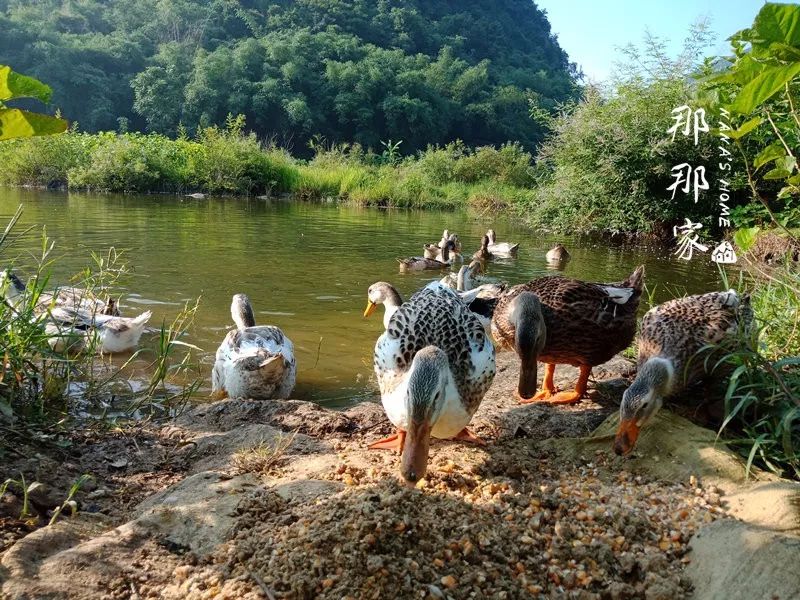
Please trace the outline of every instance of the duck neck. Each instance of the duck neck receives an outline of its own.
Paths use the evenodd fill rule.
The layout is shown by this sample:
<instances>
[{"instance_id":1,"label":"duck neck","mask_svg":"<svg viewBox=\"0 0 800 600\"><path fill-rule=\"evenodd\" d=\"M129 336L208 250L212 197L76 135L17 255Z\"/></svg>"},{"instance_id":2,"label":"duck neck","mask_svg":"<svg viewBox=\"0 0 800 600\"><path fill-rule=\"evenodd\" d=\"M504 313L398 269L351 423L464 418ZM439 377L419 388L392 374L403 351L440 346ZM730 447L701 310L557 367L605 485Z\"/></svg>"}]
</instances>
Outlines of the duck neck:
<instances>
[{"instance_id":1,"label":"duck neck","mask_svg":"<svg viewBox=\"0 0 800 600\"><path fill-rule=\"evenodd\" d=\"M662 357L651 357L641 366L634 382L631 387L636 388L641 387L651 391L656 395L661 398L669 396L673 387L674 377L674 368L671 361Z\"/></svg>"},{"instance_id":2,"label":"duck neck","mask_svg":"<svg viewBox=\"0 0 800 600\"><path fill-rule=\"evenodd\" d=\"M459 270L457 276L457 291L469 291L470 287L469 282L467 275L468 273L469 267L463 265Z\"/></svg>"},{"instance_id":3,"label":"duck neck","mask_svg":"<svg viewBox=\"0 0 800 600\"><path fill-rule=\"evenodd\" d=\"M256 323L252 306L246 296L240 294L235 296L231 308L231 312L232 318L238 329L241 330L251 327L255 327Z\"/></svg>"},{"instance_id":4,"label":"duck neck","mask_svg":"<svg viewBox=\"0 0 800 600\"><path fill-rule=\"evenodd\" d=\"M385 299L383 303L385 311L384 314L384 327L388 328L389 321L402 304L402 299L399 293L394 287L389 287L384 291Z\"/></svg>"}]
</instances>

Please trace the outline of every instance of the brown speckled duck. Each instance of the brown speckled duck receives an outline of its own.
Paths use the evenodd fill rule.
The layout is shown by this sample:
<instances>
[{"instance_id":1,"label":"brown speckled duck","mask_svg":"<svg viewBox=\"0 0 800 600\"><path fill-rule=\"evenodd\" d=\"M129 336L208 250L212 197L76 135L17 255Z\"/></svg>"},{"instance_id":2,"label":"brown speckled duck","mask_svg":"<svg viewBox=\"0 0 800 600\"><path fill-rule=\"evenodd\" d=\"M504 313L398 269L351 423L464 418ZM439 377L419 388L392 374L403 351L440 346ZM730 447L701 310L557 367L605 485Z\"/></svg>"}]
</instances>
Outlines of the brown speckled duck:
<instances>
[{"instance_id":1,"label":"brown speckled duck","mask_svg":"<svg viewBox=\"0 0 800 600\"><path fill-rule=\"evenodd\" d=\"M585 282L561 276L543 277L514 287L505 292L497 304L492 321L492 333L500 348L514 349L521 360L520 374L517 393L521 402L546 401L552 403L574 403L585 395L592 367L604 363L630 344L636 332L636 315L643 285L644 267L640 266L623 282L610 284ZM556 364L569 364L580 368L580 375L574 391L559 392L554 385L553 378ZM537 393L537 360L547 364L542 389Z\"/></svg>"},{"instance_id":2,"label":"brown speckled duck","mask_svg":"<svg viewBox=\"0 0 800 600\"><path fill-rule=\"evenodd\" d=\"M642 426L652 418L661 407L664 398L681 391L706 376L706 365L713 366L716 360L707 361L705 356L696 355L707 345L734 344L740 339L739 332L749 330L753 319L749 296L740 297L733 289L675 299L654 307L644 315L638 340L638 370L636 379L624 393L620 409L620 422L613 447L617 454L626 454L633 449Z\"/></svg>"}]
</instances>

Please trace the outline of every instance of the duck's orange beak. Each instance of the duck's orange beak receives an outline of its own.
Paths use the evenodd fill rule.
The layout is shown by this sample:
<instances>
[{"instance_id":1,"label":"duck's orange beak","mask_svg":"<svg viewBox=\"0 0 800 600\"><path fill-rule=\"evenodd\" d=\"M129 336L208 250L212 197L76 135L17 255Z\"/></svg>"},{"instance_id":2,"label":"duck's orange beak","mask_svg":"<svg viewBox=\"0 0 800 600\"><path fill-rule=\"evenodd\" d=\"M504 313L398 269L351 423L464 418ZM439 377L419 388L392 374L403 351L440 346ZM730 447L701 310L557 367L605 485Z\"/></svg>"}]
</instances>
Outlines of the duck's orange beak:
<instances>
[{"instance_id":1,"label":"duck's orange beak","mask_svg":"<svg viewBox=\"0 0 800 600\"><path fill-rule=\"evenodd\" d=\"M364 317L369 317L374 311L377 305L376 303L371 301L372 300L368 300L368 302L363 314Z\"/></svg>"},{"instance_id":2,"label":"duck's orange beak","mask_svg":"<svg viewBox=\"0 0 800 600\"><path fill-rule=\"evenodd\" d=\"M616 454L621 456L629 453L634 447L639 435L640 429L635 420L630 419L621 421L616 434L614 444L614 450Z\"/></svg>"}]
</instances>

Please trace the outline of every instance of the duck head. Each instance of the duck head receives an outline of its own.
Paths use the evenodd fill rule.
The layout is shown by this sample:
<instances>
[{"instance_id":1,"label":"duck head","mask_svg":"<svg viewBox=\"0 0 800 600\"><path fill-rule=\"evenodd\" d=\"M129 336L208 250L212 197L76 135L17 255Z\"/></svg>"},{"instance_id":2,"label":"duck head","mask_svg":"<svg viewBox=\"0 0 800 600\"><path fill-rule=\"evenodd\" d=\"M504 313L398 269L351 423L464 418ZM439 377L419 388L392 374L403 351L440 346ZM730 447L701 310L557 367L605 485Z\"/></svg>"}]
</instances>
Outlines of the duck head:
<instances>
[{"instance_id":1,"label":"duck head","mask_svg":"<svg viewBox=\"0 0 800 600\"><path fill-rule=\"evenodd\" d=\"M457 284L456 289L461 292L464 291L468 291L473 288L472 275L470 267L466 265L462 265L459 270L457 274Z\"/></svg>"},{"instance_id":2,"label":"duck head","mask_svg":"<svg viewBox=\"0 0 800 600\"><path fill-rule=\"evenodd\" d=\"M406 406L408 417L408 426L401 456L401 475L407 484L412 485L425 476L427 469L431 432L442 410L444 404L446 387L449 375L449 365L446 352L434 346L428 346L415 353L409 372L406 401Z\"/></svg>"},{"instance_id":3,"label":"duck head","mask_svg":"<svg viewBox=\"0 0 800 600\"><path fill-rule=\"evenodd\" d=\"M490 230L487 230L486 236L488 239L489 244L494 244L496 240L496 234L494 230L492 229L488 229Z\"/></svg>"},{"instance_id":4,"label":"duck head","mask_svg":"<svg viewBox=\"0 0 800 600\"><path fill-rule=\"evenodd\" d=\"M530 292L523 292L511 301L508 319L515 329L515 349L521 361L519 379L517 392L521 398L526 399L533 397L537 389L537 366L538 356L544 347L546 340L546 328L542 312L541 302L536 295Z\"/></svg>"},{"instance_id":5,"label":"duck head","mask_svg":"<svg viewBox=\"0 0 800 600\"><path fill-rule=\"evenodd\" d=\"M402 304L402 299L396 288L387 282L380 281L371 285L368 289L368 300L367 305L363 313L364 317L369 317L374 311L379 304L383 304L385 308L384 319L384 326L387 327L391 317Z\"/></svg>"},{"instance_id":6,"label":"duck head","mask_svg":"<svg viewBox=\"0 0 800 600\"><path fill-rule=\"evenodd\" d=\"M24 283L9 269L6 269L0 272L0 297L3 297L13 303L17 298L25 293L26 287Z\"/></svg>"},{"instance_id":7,"label":"duck head","mask_svg":"<svg viewBox=\"0 0 800 600\"><path fill-rule=\"evenodd\" d=\"M248 297L244 294L234 294L231 305L231 316L238 329L244 329L250 327L254 327L256 323L253 309Z\"/></svg>"},{"instance_id":8,"label":"duck head","mask_svg":"<svg viewBox=\"0 0 800 600\"><path fill-rule=\"evenodd\" d=\"M614 446L615 453L619 455L628 454L634 447L638 438L641 427L647 423L657 412L663 404L663 398L669 394L674 377L674 367L670 360L659 357L654 357L647 360L640 368L632 385L624 392L620 408L620 423L615 437Z\"/></svg>"}]
</instances>

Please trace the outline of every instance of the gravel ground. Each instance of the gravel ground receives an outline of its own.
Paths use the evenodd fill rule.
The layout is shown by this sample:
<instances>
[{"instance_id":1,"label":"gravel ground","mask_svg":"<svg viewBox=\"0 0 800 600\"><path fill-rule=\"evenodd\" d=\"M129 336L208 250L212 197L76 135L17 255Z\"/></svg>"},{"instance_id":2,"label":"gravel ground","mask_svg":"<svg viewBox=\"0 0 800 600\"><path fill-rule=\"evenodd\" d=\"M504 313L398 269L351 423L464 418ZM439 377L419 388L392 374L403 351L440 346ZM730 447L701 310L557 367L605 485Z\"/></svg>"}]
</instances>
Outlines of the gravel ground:
<instances>
[{"instance_id":1,"label":"gravel ground","mask_svg":"<svg viewBox=\"0 0 800 600\"><path fill-rule=\"evenodd\" d=\"M235 536L204 564L179 566L167 597L198 598L526 598L530 597L671 599L686 597L691 585L682 573L688 541L697 528L723 514L719 490L697 488L697 483L667 484L607 469L605 454L598 453L593 461L568 465L552 456L541 456L524 440L510 440L487 461L475 463L452 452L453 460L441 455L430 476L412 491L396 483L394 465L361 467L343 463L329 475L347 486L343 493L303 504L288 502L272 491L260 492L244 502Z\"/></svg>"}]
</instances>

